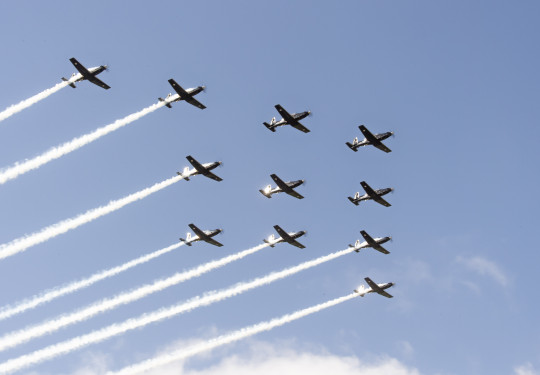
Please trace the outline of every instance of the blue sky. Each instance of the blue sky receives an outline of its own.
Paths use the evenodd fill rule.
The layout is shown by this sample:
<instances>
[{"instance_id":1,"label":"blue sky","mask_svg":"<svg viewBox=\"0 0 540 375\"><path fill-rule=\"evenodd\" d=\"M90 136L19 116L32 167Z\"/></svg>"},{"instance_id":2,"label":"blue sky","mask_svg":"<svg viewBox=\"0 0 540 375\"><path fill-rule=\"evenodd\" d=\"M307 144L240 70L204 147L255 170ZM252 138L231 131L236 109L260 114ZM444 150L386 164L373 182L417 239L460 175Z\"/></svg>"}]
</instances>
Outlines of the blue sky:
<instances>
[{"instance_id":1,"label":"blue sky","mask_svg":"<svg viewBox=\"0 0 540 375\"><path fill-rule=\"evenodd\" d=\"M348 1L337 4L302 1L247 2L95 2L85 4L74 2L0 3L0 25L4 58L0 63L0 110L52 86L75 71L68 59L74 57L87 66L110 64L111 70L99 76L113 88L107 91L85 82L61 91L0 123L0 165L4 168L151 105L172 90L166 80L173 78L185 88L205 84L209 89L197 98L209 108L203 111L181 102L161 109L73 153L0 186L0 244L9 241L167 179L186 166L188 153L203 162L222 160L225 166L215 172L225 179L219 183L199 177L178 183L109 215L0 262L0 305L5 305L175 243L192 221L205 229L224 227L223 248L200 244L178 250L114 278L1 323L1 334L30 325L201 263L257 245L278 223L288 230L308 230L305 251L283 245L263 251L214 272L0 354L1 361L176 302L345 248L364 229L376 236L393 235L389 256L369 251L352 254L234 298L129 333L28 369L40 374L76 374L84 367L117 369L192 340L202 340L346 294L368 276L380 282L396 281L393 301L370 295L186 362L183 371L198 373L238 357L237 368L257 359L255 347L272 356L288 347L291 361L305 353L317 357L353 358L362 363L394 363L421 374L534 374L540 371L540 335L536 294L538 254L536 250L538 165L539 5L533 1L432 2ZM261 123L277 115L273 106L279 103L292 112L310 109L314 114L303 122L312 132L306 135L288 127L271 134ZM394 151L388 155L370 147L353 154L344 144L359 135L359 123L376 132L395 130L396 136L384 142ZM267 199L257 191L269 183L272 172L286 179L307 179L308 185L297 190L307 198L301 201L282 195ZM390 209L369 202L356 208L345 198L359 190L362 179L377 188L394 187Z\"/></svg>"}]
</instances>

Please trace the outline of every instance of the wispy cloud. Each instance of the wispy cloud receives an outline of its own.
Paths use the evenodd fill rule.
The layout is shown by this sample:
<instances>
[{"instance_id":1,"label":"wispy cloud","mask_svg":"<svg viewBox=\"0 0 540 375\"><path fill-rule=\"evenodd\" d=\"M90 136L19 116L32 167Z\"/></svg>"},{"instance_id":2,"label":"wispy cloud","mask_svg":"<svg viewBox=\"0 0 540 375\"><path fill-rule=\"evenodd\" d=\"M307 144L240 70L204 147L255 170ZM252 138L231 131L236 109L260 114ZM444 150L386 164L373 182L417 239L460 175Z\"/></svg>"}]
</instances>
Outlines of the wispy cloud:
<instances>
[{"instance_id":1,"label":"wispy cloud","mask_svg":"<svg viewBox=\"0 0 540 375\"><path fill-rule=\"evenodd\" d=\"M540 374L539 372L535 370L531 363L527 363L525 364L524 364L515 368L514 370L514 374L517 375L536 375Z\"/></svg>"},{"instance_id":2,"label":"wispy cloud","mask_svg":"<svg viewBox=\"0 0 540 375\"><path fill-rule=\"evenodd\" d=\"M458 256L456 260L467 268L481 275L490 277L497 282L502 286L505 287L509 284L509 280L507 276L504 272L496 263L481 256L467 257Z\"/></svg>"},{"instance_id":3,"label":"wispy cloud","mask_svg":"<svg viewBox=\"0 0 540 375\"><path fill-rule=\"evenodd\" d=\"M228 355L220 362L208 368L201 370L191 370L185 367L184 363L178 362L173 365L165 366L150 370L144 374L151 375L252 375L298 374L325 375L333 373L344 375L421 375L418 370L408 366L394 358L383 355L367 361L362 360L355 356L342 356L326 352L305 350L299 350L281 342L276 344L254 341L249 344L250 352L234 355ZM158 356L179 350L186 346L186 342L179 342L157 353ZM103 365L100 363L95 365L95 371L91 371L86 364L84 375L95 375L105 373ZM76 371L77 375L82 373ZM520 375L530 375L528 374L516 374Z\"/></svg>"}]
</instances>

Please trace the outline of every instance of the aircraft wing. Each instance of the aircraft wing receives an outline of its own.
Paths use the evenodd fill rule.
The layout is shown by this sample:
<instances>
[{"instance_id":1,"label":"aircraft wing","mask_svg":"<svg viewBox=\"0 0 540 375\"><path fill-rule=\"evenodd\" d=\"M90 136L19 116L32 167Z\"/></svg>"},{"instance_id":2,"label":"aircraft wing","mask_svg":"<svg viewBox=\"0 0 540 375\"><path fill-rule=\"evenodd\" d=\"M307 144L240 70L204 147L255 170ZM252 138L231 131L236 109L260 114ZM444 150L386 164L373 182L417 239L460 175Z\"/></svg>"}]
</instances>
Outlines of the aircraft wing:
<instances>
[{"instance_id":1,"label":"aircraft wing","mask_svg":"<svg viewBox=\"0 0 540 375\"><path fill-rule=\"evenodd\" d=\"M393 298L393 296L383 290L377 292L378 294L388 298Z\"/></svg>"},{"instance_id":2,"label":"aircraft wing","mask_svg":"<svg viewBox=\"0 0 540 375\"><path fill-rule=\"evenodd\" d=\"M376 192L364 181L363 181L359 183L361 184L361 185L367 194L372 198L375 196L377 196Z\"/></svg>"},{"instance_id":3,"label":"aircraft wing","mask_svg":"<svg viewBox=\"0 0 540 375\"><path fill-rule=\"evenodd\" d=\"M391 152L392 151L381 142L379 140L377 145L377 143L373 143L373 147L374 146L383 151L387 153Z\"/></svg>"},{"instance_id":4,"label":"aircraft wing","mask_svg":"<svg viewBox=\"0 0 540 375\"><path fill-rule=\"evenodd\" d=\"M224 245L219 242L207 236L205 237L207 238L202 238L202 240L215 246L221 247Z\"/></svg>"},{"instance_id":5,"label":"aircraft wing","mask_svg":"<svg viewBox=\"0 0 540 375\"><path fill-rule=\"evenodd\" d=\"M181 99L201 109L205 109L206 107L201 103L195 99L186 91L173 79L169 79L168 81L175 91L177 92Z\"/></svg>"},{"instance_id":6,"label":"aircraft wing","mask_svg":"<svg viewBox=\"0 0 540 375\"><path fill-rule=\"evenodd\" d=\"M390 203L385 200L381 197L377 195L377 197L372 199L374 200L374 201L386 207L390 207L391 205Z\"/></svg>"},{"instance_id":7,"label":"aircraft wing","mask_svg":"<svg viewBox=\"0 0 540 375\"><path fill-rule=\"evenodd\" d=\"M74 58L70 58L70 61L75 67L83 76L85 78L87 78L92 75L91 74L87 69Z\"/></svg>"},{"instance_id":8,"label":"aircraft wing","mask_svg":"<svg viewBox=\"0 0 540 375\"><path fill-rule=\"evenodd\" d=\"M272 174L271 176L275 183L280 187L282 191L298 199L303 199L304 197L298 193L288 185L275 174Z\"/></svg>"},{"instance_id":9,"label":"aircraft wing","mask_svg":"<svg viewBox=\"0 0 540 375\"><path fill-rule=\"evenodd\" d=\"M188 225L199 238L201 240L211 244L219 247L223 246L222 244L208 236L205 232L201 230L196 226L192 223Z\"/></svg>"},{"instance_id":10,"label":"aircraft wing","mask_svg":"<svg viewBox=\"0 0 540 375\"><path fill-rule=\"evenodd\" d=\"M386 292L382 289L368 277L366 277L365 280L371 288L373 292L375 292L385 297L389 298L393 298L393 296Z\"/></svg>"},{"instance_id":11,"label":"aircraft wing","mask_svg":"<svg viewBox=\"0 0 540 375\"><path fill-rule=\"evenodd\" d=\"M296 120L293 121L295 122L289 122L290 125L299 130L305 133L309 133L310 131L309 129L304 126L299 122Z\"/></svg>"},{"instance_id":12,"label":"aircraft wing","mask_svg":"<svg viewBox=\"0 0 540 375\"><path fill-rule=\"evenodd\" d=\"M376 246L372 246L373 248L374 249L382 253L386 254L390 254L390 252L380 245L378 243Z\"/></svg>"},{"instance_id":13,"label":"aircraft wing","mask_svg":"<svg viewBox=\"0 0 540 375\"><path fill-rule=\"evenodd\" d=\"M201 109L205 109L207 107L192 97L188 97L190 98L185 99L185 101L192 105L197 107Z\"/></svg>"},{"instance_id":14,"label":"aircraft wing","mask_svg":"<svg viewBox=\"0 0 540 375\"><path fill-rule=\"evenodd\" d=\"M274 106L276 109L283 118L285 120L290 124L298 121L295 119L280 105L278 104Z\"/></svg>"},{"instance_id":15,"label":"aircraft wing","mask_svg":"<svg viewBox=\"0 0 540 375\"><path fill-rule=\"evenodd\" d=\"M209 171L205 171L207 172L203 173L204 176L212 179L219 182L220 181L222 181L222 178Z\"/></svg>"},{"instance_id":16,"label":"aircraft wing","mask_svg":"<svg viewBox=\"0 0 540 375\"><path fill-rule=\"evenodd\" d=\"M175 91L177 92L181 99L185 99L190 96L174 79L169 79L168 81Z\"/></svg>"},{"instance_id":17,"label":"aircraft wing","mask_svg":"<svg viewBox=\"0 0 540 375\"><path fill-rule=\"evenodd\" d=\"M110 86L109 86L99 79L97 77L93 76L88 78L87 79L87 80L98 86L99 86L105 89L110 89Z\"/></svg>"},{"instance_id":18,"label":"aircraft wing","mask_svg":"<svg viewBox=\"0 0 540 375\"><path fill-rule=\"evenodd\" d=\"M190 155L189 154L186 158L200 174L202 174L207 177L213 179L217 181L222 181L222 178L219 177L211 172L207 169Z\"/></svg>"},{"instance_id":19,"label":"aircraft wing","mask_svg":"<svg viewBox=\"0 0 540 375\"><path fill-rule=\"evenodd\" d=\"M363 134L366 139L374 146L383 151L387 153L391 152L391 150L387 147L370 132L364 125L360 125L359 128Z\"/></svg>"},{"instance_id":20,"label":"aircraft wing","mask_svg":"<svg viewBox=\"0 0 540 375\"><path fill-rule=\"evenodd\" d=\"M381 197L364 181L363 181L360 183L363 188L370 197L372 199L378 203L384 206L389 207L392 205L389 203Z\"/></svg>"},{"instance_id":21,"label":"aircraft wing","mask_svg":"<svg viewBox=\"0 0 540 375\"><path fill-rule=\"evenodd\" d=\"M205 233L192 223L188 225L199 238L202 239L206 237L208 237Z\"/></svg>"},{"instance_id":22,"label":"aircraft wing","mask_svg":"<svg viewBox=\"0 0 540 375\"><path fill-rule=\"evenodd\" d=\"M376 291L380 289L381 288L368 277L364 278L364 279L367 283L372 289L372 290Z\"/></svg>"},{"instance_id":23,"label":"aircraft wing","mask_svg":"<svg viewBox=\"0 0 540 375\"><path fill-rule=\"evenodd\" d=\"M292 245L301 249L303 249L306 247L297 241L289 237L290 239L290 241L284 240L287 242Z\"/></svg>"},{"instance_id":24,"label":"aircraft wing","mask_svg":"<svg viewBox=\"0 0 540 375\"><path fill-rule=\"evenodd\" d=\"M285 231L278 225L275 225L274 228L284 241L288 243L301 249L302 249L306 247L294 239Z\"/></svg>"},{"instance_id":25,"label":"aircraft wing","mask_svg":"<svg viewBox=\"0 0 540 375\"><path fill-rule=\"evenodd\" d=\"M366 231L362 230L360 232L368 244L374 249L382 253L386 254L390 254L390 252L388 251L374 240Z\"/></svg>"}]
</instances>

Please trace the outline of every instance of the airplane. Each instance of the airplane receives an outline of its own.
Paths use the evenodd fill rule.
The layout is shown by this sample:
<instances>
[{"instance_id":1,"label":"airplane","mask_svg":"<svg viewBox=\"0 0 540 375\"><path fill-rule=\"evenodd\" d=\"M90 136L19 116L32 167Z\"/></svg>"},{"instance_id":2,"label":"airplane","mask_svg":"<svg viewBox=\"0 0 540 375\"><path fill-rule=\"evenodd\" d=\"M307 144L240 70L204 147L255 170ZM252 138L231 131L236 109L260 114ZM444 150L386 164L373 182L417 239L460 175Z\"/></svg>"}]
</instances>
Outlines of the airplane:
<instances>
[{"instance_id":1,"label":"airplane","mask_svg":"<svg viewBox=\"0 0 540 375\"><path fill-rule=\"evenodd\" d=\"M380 245L391 240L392 237L372 238L366 231L362 230L361 233L365 240L364 242L360 243L360 240L357 240L354 245L349 244L349 247L354 248L357 253L360 249L370 247L382 253L386 254L390 254L390 252Z\"/></svg>"},{"instance_id":2,"label":"airplane","mask_svg":"<svg viewBox=\"0 0 540 375\"><path fill-rule=\"evenodd\" d=\"M83 80L87 80L105 89L110 89L110 86L109 86L95 76L108 69L107 65L103 65L98 67L94 67L87 69L74 58L70 58L70 61L80 73L73 73L69 80L62 76L62 80L68 83L72 88L76 88L75 83Z\"/></svg>"},{"instance_id":3,"label":"airplane","mask_svg":"<svg viewBox=\"0 0 540 375\"><path fill-rule=\"evenodd\" d=\"M259 190L262 194L268 198L271 198L271 195L277 193L284 192L294 197L300 199L305 198L293 189L303 184L306 180L300 180L285 182L279 178L276 174L271 174L272 179L276 182L277 186L276 188L272 189L271 185L268 185L264 190L262 189Z\"/></svg>"},{"instance_id":4,"label":"airplane","mask_svg":"<svg viewBox=\"0 0 540 375\"><path fill-rule=\"evenodd\" d=\"M278 243L282 242L286 242L301 249L305 249L305 246L295 240L295 239L300 237L306 234L308 232L304 231L294 232L288 233L283 230L279 225L274 225L274 228L281 237L275 238L274 234L270 235L268 238L263 240L266 243L271 247L274 247Z\"/></svg>"},{"instance_id":5,"label":"airplane","mask_svg":"<svg viewBox=\"0 0 540 375\"><path fill-rule=\"evenodd\" d=\"M366 277L365 280L368 284L371 287L366 289L363 284L357 289L353 291L357 293L362 297L366 294L375 292L385 297L389 298L393 298L393 296L384 291L387 289L395 285L396 284L392 282L379 284L374 283L369 277Z\"/></svg>"},{"instance_id":6,"label":"airplane","mask_svg":"<svg viewBox=\"0 0 540 375\"><path fill-rule=\"evenodd\" d=\"M349 200L354 204L358 206L361 201L365 200L369 200L371 199L380 204L387 207L392 205L381 197L394 190L393 188L388 188L373 190L365 181L359 182L365 191L367 193L361 196L357 191L354 197L348 197Z\"/></svg>"},{"instance_id":7,"label":"airplane","mask_svg":"<svg viewBox=\"0 0 540 375\"><path fill-rule=\"evenodd\" d=\"M190 155L185 158L193 165L194 169L190 169L189 167L185 167L182 173L180 172L176 172L178 176L182 176L188 182L190 177L199 174L201 174L209 178L213 179L217 181L221 181L223 179L209 171L215 168L222 164L222 162L218 161L210 163L201 164Z\"/></svg>"},{"instance_id":8,"label":"airplane","mask_svg":"<svg viewBox=\"0 0 540 375\"><path fill-rule=\"evenodd\" d=\"M160 102L165 102L165 106L172 109L171 103L178 101L184 100L190 104L195 106L201 109L207 108L201 103L192 97L205 90L206 86L199 86L195 88L192 88L185 90L173 79L169 79L168 81L173 88L177 94L173 94L169 93L165 99L161 98L162 97L158 98Z\"/></svg>"},{"instance_id":9,"label":"airplane","mask_svg":"<svg viewBox=\"0 0 540 375\"><path fill-rule=\"evenodd\" d=\"M187 234L186 239L180 238L179 240L183 242L188 246L192 246L192 242L201 241L201 240L216 246L220 247L224 246L222 244L211 238L223 231L222 229L208 230L203 231L196 226L192 223L188 225L193 231L194 233L193 237L189 231Z\"/></svg>"},{"instance_id":10,"label":"airplane","mask_svg":"<svg viewBox=\"0 0 540 375\"><path fill-rule=\"evenodd\" d=\"M266 122L263 123L267 128L273 132L275 132L277 127L286 125L290 125L299 130L305 133L307 133L311 131L304 126L299 122L299 121L311 114L311 111L306 111L298 113L289 114L281 105L278 104L274 106L282 117L283 118L277 122L275 117L271 120L270 124Z\"/></svg>"},{"instance_id":11,"label":"airplane","mask_svg":"<svg viewBox=\"0 0 540 375\"><path fill-rule=\"evenodd\" d=\"M387 132L379 134L372 134L364 125L360 125L359 128L363 134L365 139L359 142L356 136L353 142L354 143L346 142L347 146L353 150L353 151L357 152L359 147L368 145L372 145L377 148L387 153L392 151L381 142L394 134L394 132Z\"/></svg>"}]
</instances>

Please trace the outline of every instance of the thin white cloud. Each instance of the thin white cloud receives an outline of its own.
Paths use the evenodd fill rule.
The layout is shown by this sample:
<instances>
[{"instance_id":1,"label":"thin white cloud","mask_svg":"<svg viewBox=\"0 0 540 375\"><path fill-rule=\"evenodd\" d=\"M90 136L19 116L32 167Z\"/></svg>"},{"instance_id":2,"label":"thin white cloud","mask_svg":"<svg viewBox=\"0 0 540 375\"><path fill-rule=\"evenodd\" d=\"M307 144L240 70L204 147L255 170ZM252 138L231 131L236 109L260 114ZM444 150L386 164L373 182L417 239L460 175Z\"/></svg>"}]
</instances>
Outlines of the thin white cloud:
<instances>
[{"instance_id":1,"label":"thin white cloud","mask_svg":"<svg viewBox=\"0 0 540 375\"><path fill-rule=\"evenodd\" d=\"M321 351L296 350L282 342L274 344L250 341L250 352L237 355L225 355L221 361L214 365L202 370L190 370L184 361L179 362L151 370L144 374L151 375L277 375L295 375L299 374L320 375L336 374L345 375L421 375L418 370L405 364L394 358L386 356L378 356L369 360L362 360L355 356L343 356ZM106 373L101 361L93 372L89 370L86 363L83 371L77 370L71 375L94 375ZM160 355L186 347L186 342L179 342L158 353Z\"/></svg>"},{"instance_id":2,"label":"thin white cloud","mask_svg":"<svg viewBox=\"0 0 540 375\"><path fill-rule=\"evenodd\" d=\"M517 375L539 375L540 373L540 372L536 371L530 362L522 365L515 368L514 370L514 374Z\"/></svg>"},{"instance_id":3,"label":"thin white cloud","mask_svg":"<svg viewBox=\"0 0 540 375\"><path fill-rule=\"evenodd\" d=\"M457 262L464 265L467 268L481 275L490 277L500 284L503 287L507 286L509 282L508 278L501 268L494 262L480 256L467 257L457 256Z\"/></svg>"}]
</instances>

